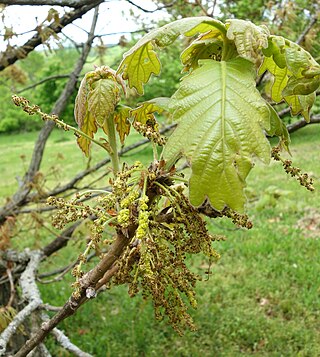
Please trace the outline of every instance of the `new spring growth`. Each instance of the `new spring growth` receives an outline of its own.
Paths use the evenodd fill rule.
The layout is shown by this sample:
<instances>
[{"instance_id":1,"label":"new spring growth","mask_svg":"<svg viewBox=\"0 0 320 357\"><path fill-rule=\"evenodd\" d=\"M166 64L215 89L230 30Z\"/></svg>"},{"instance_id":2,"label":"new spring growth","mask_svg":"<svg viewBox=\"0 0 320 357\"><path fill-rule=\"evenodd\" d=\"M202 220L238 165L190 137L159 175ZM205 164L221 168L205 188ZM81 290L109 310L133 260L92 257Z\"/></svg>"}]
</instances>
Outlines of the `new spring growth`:
<instances>
[{"instance_id":1,"label":"new spring growth","mask_svg":"<svg viewBox=\"0 0 320 357\"><path fill-rule=\"evenodd\" d=\"M300 184L300 185L305 187L306 189L310 191L314 191L313 180L314 179L310 177L308 173L301 173L301 169L292 165L292 161L287 159L283 159L280 155L281 150L279 146L276 146L272 148L271 156L275 161L279 161L281 162L286 173L297 180Z\"/></svg>"},{"instance_id":2,"label":"new spring growth","mask_svg":"<svg viewBox=\"0 0 320 357\"><path fill-rule=\"evenodd\" d=\"M136 121L132 124L134 128L134 129L145 137L147 137L150 141L159 145L160 146L164 146L166 143L166 139L160 135L159 131L157 129L156 125L153 125L143 124L137 121Z\"/></svg>"}]
</instances>

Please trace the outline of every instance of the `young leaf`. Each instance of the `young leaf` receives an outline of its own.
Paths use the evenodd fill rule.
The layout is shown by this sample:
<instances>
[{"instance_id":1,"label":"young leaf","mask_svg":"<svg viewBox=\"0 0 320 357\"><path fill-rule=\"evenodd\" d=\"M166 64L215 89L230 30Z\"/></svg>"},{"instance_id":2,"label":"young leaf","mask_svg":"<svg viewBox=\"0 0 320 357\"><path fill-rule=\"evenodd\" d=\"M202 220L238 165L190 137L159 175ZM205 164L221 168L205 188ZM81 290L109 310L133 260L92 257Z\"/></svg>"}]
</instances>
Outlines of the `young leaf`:
<instances>
[{"instance_id":1,"label":"young leaf","mask_svg":"<svg viewBox=\"0 0 320 357\"><path fill-rule=\"evenodd\" d=\"M116 129L119 135L121 143L123 146L125 140L125 136L129 135L131 125L128 118L130 117L130 113L131 109L130 107L122 106L118 106L115 111L114 114L114 121L116 125Z\"/></svg>"},{"instance_id":2,"label":"young leaf","mask_svg":"<svg viewBox=\"0 0 320 357\"><path fill-rule=\"evenodd\" d=\"M119 94L119 88L116 82L112 79L100 79L92 83L92 88L89 93L88 98L88 109L98 125L101 127L103 126L104 122L114 111L116 106L120 99Z\"/></svg>"},{"instance_id":3,"label":"young leaf","mask_svg":"<svg viewBox=\"0 0 320 357\"><path fill-rule=\"evenodd\" d=\"M295 95L284 97L285 100L289 106L290 106L292 115L297 115L301 113L307 123L308 122L310 121L310 111L314 103L316 96L314 92L312 93L308 95Z\"/></svg>"},{"instance_id":4,"label":"young leaf","mask_svg":"<svg viewBox=\"0 0 320 357\"><path fill-rule=\"evenodd\" d=\"M75 107L74 111L75 119L79 127L79 129L92 138L97 131L97 126L93 117L88 110L88 106L87 99L89 91L88 89L87 76L82 79L79 89L75 102ZM82 136L77 139L78 145L87 157L89 156L89 152L91 141Z\"/></svg>"},{"instance_id":5,"label":"young leaf","mask_svg":"<svg viewBox=\"0 0 320 357\"><path fill-rule=\"evenodd\" d=\"M87 73L81 82L80 87L75 102L75 108L74 112L75 118L80 130L92 138L93 138L99 126L105 129L105 121L114 111L120 99L120 84L125 91L124 85L121 80L117 76L114 70L106 66L102 66L93 71ZM89 154L90 144L90 140L82 136L77 139L78 144L87 157Z\"/></svg>"},{"instance_id":6,"label":"young leaf","mask_svg":"<svg viewBox=\"0 0 320 357\"><path fill-rule=\"evenodd\" d=\"M231 19L226 21L227 34L228 40L233 40L236 46L239 56L255 63L257 59L258 55L258 50L268 47L268 38L270 34L268 29L264 26L257 26L249 21L240 20L236 19Z\"/></svg>"},{"instance_id":7,"label":"young leaf","mask_svg":"<svg viewBox=\"0 0 320 357\"><path fill-rule=\"evenodd\" d=\"M139 94L143 94L143 85L149 81L151 74L159 75L161 68L160 62L154 50L155 46L162 48L167 46L174 42L180 34L184 34L189 35L191 30L201 24L201 26L197 28L197 32L206 32L215 28L225 32L224 26L220 21L207 17L196 17L194 18L186 18L175 21L160 28L152 31L139 40L128 52L124 54L124 57L118 68L117 73L122 74L122 78L128 81L130 88L135 88Z\"/></svg>"},{"instance_id":8,"label":"young leaf","mask_svg":"<svg viewBox=\"0 0 320 357\"><path fill-rule=\"evenodd\" d=\"M273 60L271 57L264 57L264 59L261 65L258 73L261 75L262 74L266 71L269 71L273 76L274 77L272 86L271 87L271 97L276 103L280 102L283 98L282 92L286 86L288 82L288 70L286 67L282 68L277 65Z\"/></svg>"},{"instance_id":9,"label":"young leaf","mask_svg":"<svg viewBox=\"0 0 320 357\"><path fill-rule=\"evenodd\" d=\"M142 124L147 124L148 121L151 121L152 123L156 122L156 119L153 113L158 112L160 115L164 110L168 109L168 105L169 99L164 97L160 97L146 102L141 103L141 105L135 109L131 111L131 116L133 117L134 121L135 122L139 122Z\"/></svg>"},{"instance_id":10,"label":"young leaf","mask_svg":"<svg viewBox=\"0 0 320 357\"><path fill-rule=\"evenodd\" d=\"M245 186L245 180L252 167L251 158L253 154L267 164L270 159L270 146L262 129L270 131L272 114L268 106L255 87L255 75L252 63L242 58L238 58L227 62L221 61L204 60L200 62L201 66L184 78L178 90L172 98L173 119L179 121L178 126L170 137L164 151L163 155L170 167L182 153L191 164L192 173L190 179L190 200L193 205L200 206L207 198L215 209L220 210L227 206L242 212L245 201L245 196L243 190Z\"/></svg>"},{"instance_id":11,"label":"young leaf","mask_svg":"<svg viewBox=\"0 0 320 357\"><path fill-rule=\"evenodd\" d=\"M320 75L319 77L320 66L312 57L309 53L296 44L279 36L269 36L269 44L267 48L262 51L265 57L259 71L260 75L267 69L274 77L274 81L271 94L274 101L279 102L284 99L290 107L292 115L302 114L307 122L310 120L309 115L310 110L314 102L315 96L315 91L319 88L320 82Z\"/></svg>"},{"instance_id":12,"label":"young leaf","mask_svg":"<svg viewBox=\"0 0 320 357\"><path fill-rule=\"evenodd\" d=\"M81 126L79 126L80 130L92 138L94 137L94 135L97 131L97 126L93 116L92 117L91 113L87 110ZM84 153L88 158L89 154L89 153L91 142L90 140L82 136L81 136L77 138L77 142L79 146Z\"/></svg>"},{"instance_id":13,"label":"young leaf","mask_svg":"<svg viewBox=\"0 0 320 357\"><path fill-rule=\"evenodd\" d=\"M129 86L131 88L135 88L139 94L143 95L143 84L148 82L152 74L159 75L161 70L161 65L159 60L153 48L153 44L151 42L147 42L147 43L140 47L138 51L132 52L131 56L127 57L125 62L122 62L124 71L122 77L124 80L128 80Z\"/></svg>"},{"instance_id":14,"label":"young leaf","mask_svg":"<svg viewBox=\"0 0 320 357\"><path fill-rule=\"evenodd\" d=\"M275 136L279 137L280 141L280 142L285 149L290 153L289 147L290 141L290 137L286 126L283 121L282 121L273 107L268 103L267 104L270 111L270 129L266 130L267 134L270 136Z\"/></svg>"},{"instance_id":15,"label":"young leaf","mask_svg":"<svg viewBox=\"0 0 320 357\"><path fill-rule=\"evenodd\" d=\"M195 69L195 68L199 67L198 61L202 59L209 59L211 58L217 60L221 58L221 54L223 45L222 38L211 37L207 36L210 34L204 34L206 35L199 36L199 38L191 43L181 54L181 61L185 67L183 71L187 72L191 69Z\"/></svg>"},{"instance_id":16,"label":"young leaf","mask_svg":"<svg viewBox=\"0 0 320 357\"><path fill-rule=\"evenodd\" d=\"M80 84L79 89L75 100L74 117L80 129L83 124L86 114L87 108L87 98L88 92L87 85L87 77L85 76L82 80Z\"/></svg>"}]
</instances>

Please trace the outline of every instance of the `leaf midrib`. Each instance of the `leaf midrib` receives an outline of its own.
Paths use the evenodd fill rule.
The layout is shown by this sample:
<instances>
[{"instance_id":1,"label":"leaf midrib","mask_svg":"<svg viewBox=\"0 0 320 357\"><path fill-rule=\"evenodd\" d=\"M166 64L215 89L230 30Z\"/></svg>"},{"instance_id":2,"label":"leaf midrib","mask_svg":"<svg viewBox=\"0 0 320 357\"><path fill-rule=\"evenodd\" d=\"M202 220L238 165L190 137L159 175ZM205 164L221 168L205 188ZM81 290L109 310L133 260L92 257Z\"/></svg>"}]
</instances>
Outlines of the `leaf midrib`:
<instances>
[{"instance_id":1,"label":"leaf midrib","mask_svg":"<svg viewBox=\"0 0 320 357\"><path fill-rule=\"evenodd\" d=\"M225 156L225 123L226 95L226 63L225 61L221 61L221 67L220 65L221 71L221 121L221 133L222 143L223 159ZM223 160L223 172L225 172L225 160Z\"/></svg>"}]
</instances>

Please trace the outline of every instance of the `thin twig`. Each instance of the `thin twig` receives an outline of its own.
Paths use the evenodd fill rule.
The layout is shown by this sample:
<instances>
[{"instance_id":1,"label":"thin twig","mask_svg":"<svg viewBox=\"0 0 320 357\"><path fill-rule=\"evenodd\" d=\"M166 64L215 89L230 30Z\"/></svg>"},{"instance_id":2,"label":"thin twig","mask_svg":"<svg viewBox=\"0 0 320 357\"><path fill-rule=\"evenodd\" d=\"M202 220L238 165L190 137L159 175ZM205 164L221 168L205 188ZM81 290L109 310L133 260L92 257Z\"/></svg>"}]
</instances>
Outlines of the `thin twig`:
<instances>
[{"instance_id":1,"label":"thin twig","mask_svg":"<svg viewBox=\"0 0 320 357\"><path fill-rule=\"evenodd\" d=\"M162 6L158 6L157 8L153 10L149 10L144 8L130 0L126 0L128 3L142 11L146 13L152 13L168 8L172 7L174 4L174 2L172 2L168 4Z\"/></svg>"},{"instance_id":2,"label":"thin twig","mask_svg":"<svg viewBox=\"0 0 320 357\"><path fill-rule=\"evenodd\" d=\"M201 1L202 0L196 0L196 4L200 7L205 16L209 16L207 9L204 7Z\"/></svg>"},{"instance_id":3,"label":"thin twig","mask_svg":"<svg viewBox=\"0 0 320 357\"><path fill-rule=\"evenodd\" d=\"M49 81L57 79L62 79L69 78L70 76L70 74L67 74L63 75L55 75L47 77L39 81L17 91L16 91L18 94L23 92L34 88L48 81Z\"/></svg>"},{"instance_id":4,"label":"thin twig","mask_svg":"<svg viewBox=\"0 0 320 357\"><path fill-rule=\"evenodd\" d=\"M15 288L12 274L11 269L7 268L6 271L7 276L10 284L10 297L8 302L6 306L9 307L12 305L14 299L15 293Z\"/></svg>"},{"instance_id":5,"label":"thin twig","mask_svg":"<svg viewBox=\"0 0 320 357\"><path fill-rule=\"evenodd\" d=\"M296 41L297 44L301 44L304 40L306 36L310 31L315 24L317 23L318 19L318 15L314 15L310 20L308 24L301 34L300 35Z\"/></svg>"}]
</instances>

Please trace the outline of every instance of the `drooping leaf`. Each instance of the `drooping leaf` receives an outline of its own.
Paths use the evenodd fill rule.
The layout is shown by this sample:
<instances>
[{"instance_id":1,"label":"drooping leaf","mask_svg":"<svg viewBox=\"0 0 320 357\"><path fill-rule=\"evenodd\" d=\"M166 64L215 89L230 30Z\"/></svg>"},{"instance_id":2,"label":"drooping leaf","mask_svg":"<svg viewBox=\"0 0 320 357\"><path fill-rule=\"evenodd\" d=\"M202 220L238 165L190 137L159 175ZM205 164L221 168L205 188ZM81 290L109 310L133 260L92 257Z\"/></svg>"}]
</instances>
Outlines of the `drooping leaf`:
<instances>
[{"instance_id":1,"label":"drooping leaf","mask_svg":"<svg viewBox=\"0 0 320 357\"><path fill-rule=\"evenodd\" d=\"M257 26L249 21L242 20L236 19L230 19L226 21L227 32L227 36L229 40L233 40L237 49L239 56L255 63L257 59L259 50L268 47L268 38L270 34L268 29L264 26Z\"/></svg>"},{"instance_id":2,"label":"drooping leaf","mask_svg":"<svg viewBox=\"0 0 320 357\"><path fill-rule=\"evenodd\" d=\"M98 128L94 119L94 118L89 111L86 111L86 115L83 119L82 127L81 125L80 130L89 136L89 137L94 138L94 134L96 133ZM91 144L91 141L85 137L81 136L77 138L77 142L79 146L86 156L88 157Z\"/></svg>"},{"instance_id":3,"label":"drooping leaf","mask_svg":"<svg viewBox=\"0 0 320 357\"><path fill-rule=\"evenodd\" d=\"M246 178L252 167L251 159L253 154L268 164L270 157L270 147L263 130L271 131L271 119L273 114L255 87L255 75L252 63L242 58L238 58L227 62L223 61L219 62L208 60L201 61L201 66L183 79L179 88L172 98L173 119L178 121L178 126L170 137L164 151L164 157L171 166L179 156L185 155L190 163L192 171L190 179L190 200L193 205L200 206L207 198L215 209L221 210L225 205L242 212L245 201L244 189Z\"/></svg>"},{"instance_id":4,"label":"drooping leaf","mask_svg":"<svg viewBox=\"0 0 320 357\"><path fill-rule=\"evenodd\" d=\"M300 78L290 77L287 84L283 90L282 93L283 96L300 95L307 95L312 93L316 91L318 88L320 84L320 76L316 76L312 78Z\"/></svg>"},{"instance_id":5,"label":"drooping leaf","mask_svg":"<svg viewBox=\"0 0 320 357\"><path fill-rule=\"evenodd\" d=\"M59 24L60 22L59 13L56 9L52 8L48 11L47 20L48 22L52 22L50 21L54 20L54 23Z\"/></svg>"},{"instance_id":6,"label":"drooping leaf","mask_svg":"<svg viewBox=\"0 0 320 357\"><path fill-rule=\"evenodd\" d=\"M153 44L149 42L140 47L138 51L132 53L132 55L126 58L125 67L123 67L124 71L122 76L124 80L128 80L129 88L135 88L139 94L143 94L143 84L148 82L152 74L159 75L161 70L161 65L156 53L153 49Z\"/></svg>"},{"instance_id":7,"label":"drooping leaf","mask_svg":"<svg viewBox=\"0 0 320 357\"><path fill-rule=\"evenodd\" d=\"M119 66L117 73L122 74L122 78L128 81L130 88L135 88L139 94L143 94L143 85L148 82L152 74L158 75L160 73L161 67L159 59L154 51L155 47L163 48L173 43L179 35L184 34L190 35L190 31L198 26L197 32L206 32L214 28L225 31L224 25L220 21L207 17L197 17L193 18L186 18L178 20L150 32L137 42L128 52L124 54L124 58Z\"/></svg>"},{"instance_id":8,"label":"drooping leaf","mask_svg":"<svg viewBox=\"0 0 320 357\"><path fill-rule=\"evenodd\" d=\"M74 112L75 118L80 130L82 131L90 137L93 138L95 133L97 132L97 126L93 117L88 110L88 102L87 102L89 91L88 87L87 76L82 79L79 89L75 102L75 108ZM77 137L77 142L79 146L86 156L89 156L89 152L91 141L83 136Z\"/></svg>"},{"instance_id":9,"label":"drooping leaf","mask_svg":"<svg viewBox=\"0 0 320 357\"><path fill-rule=\"evenodd\" d=\"M286 86L288 82L288 71L286 67L282 68L281 68L273 61L271 57L265 57L261 66L260 65L259 73L260 75L264 73L266 70L270 72L273 76L273 83L271 87L271 97L276 103L280 102L283 98L282 92Z\"/></svg>"},{"instance_id":10,"label":"drooping leaf","mask_svg":"<svg viewBox=\"0 0 320 357\"><path fill-rule=\"evenodd\" d=\"M267 134L270 136L275 136L279 137L280 141L280 144L290 153L289 147L290 141L290 137L287 128L285 124L278 115L274 108L268 103L267 104L270 111L270 129L266 130Z\"/></svg>"},{"instance_id":11,"label":"drooping leaf","mask_svg":"<svg viewBox=\"0 0 320 357\"><path fill-rule=\"evenodd\" d=\"M88 109L98 125L102 127L105 121L114 111L116 106L119 101L119 88L116 82L112 79L100 79L94 82L88 96Z\"/></svg>"},{"instance_id":12,"label":"drooping leaf","mask_svg":"<svg viewBox=\"0 0 320 357\"><path fill-rule=\"evenodd\" d=\"M292 115L297 115L301 113L301 114L308 123L310 120L310 111L314 103L316 96L314 92L308 95L295 95L284 97L285 100L289 106L290 106Z\"/></svg>"},{"instance_id":13,"label":"drooping leaf","mask_svg":"<svg viewBox=\"0 0 320 357\"><path fill-rule=\"evenodd\" d=\"M114 121L116 125L116 129L118 133L120 138L121 144L124 144L125 138L128 134L129 134L131 125L129 120L131 108L130 107L122 106L118 106L115 111L114 114Z\"/></svg>"},{"instance_id":14,"label":"drooping leaf","mask_svg":"<svg viewBox=\"0 0 320 357\"><path fill-rule=\"evenodd\" d=\"M263 50L265 57L259 71L260 74L267 70L274 76L274 81L271 93L272 99L278 102L284 99L290 107L292 115L302 114L307 122L310 120L309 116L310 110L314 102L315 92L319 87L320 83L320 75L319 77L320 66L311 55L297 44L278 36L270 36L268 47Z\"/></svg>"}]
</instances>

